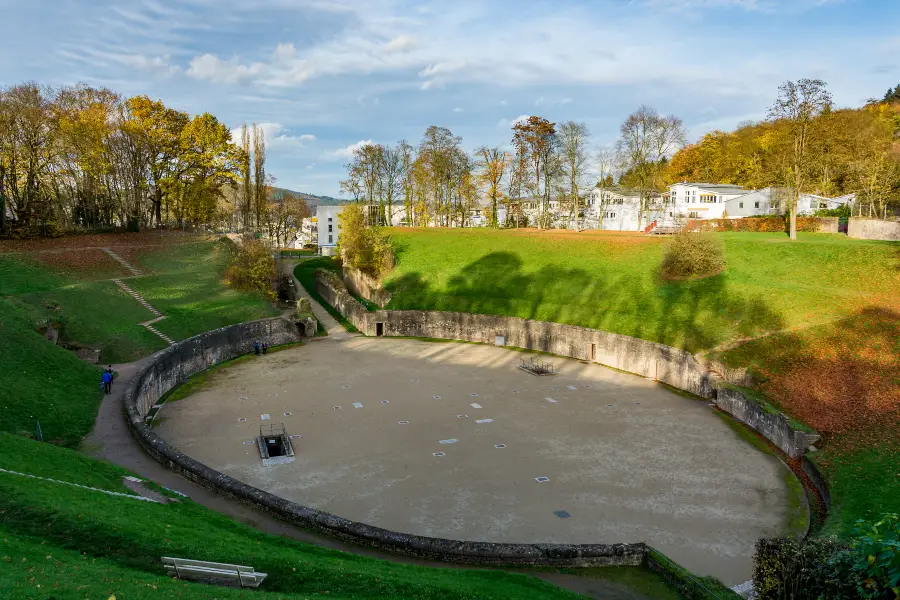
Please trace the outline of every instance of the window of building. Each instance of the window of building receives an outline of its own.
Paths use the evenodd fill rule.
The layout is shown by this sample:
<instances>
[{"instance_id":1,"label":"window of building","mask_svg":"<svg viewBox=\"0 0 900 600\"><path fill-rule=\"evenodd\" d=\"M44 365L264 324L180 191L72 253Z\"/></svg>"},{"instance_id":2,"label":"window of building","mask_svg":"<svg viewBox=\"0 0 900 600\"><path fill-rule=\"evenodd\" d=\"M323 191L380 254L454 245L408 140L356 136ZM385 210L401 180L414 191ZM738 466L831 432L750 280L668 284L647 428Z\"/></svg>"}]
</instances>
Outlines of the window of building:
<instances>
[{"instance_id":1,"label":"window of building","mask_svg":"<svg viewBox=\"0 0 900 600\"><path fill-rule=\"evenodd\" d=\"M688 215L689 218L699 218L699 212L695 211L691 211Z\"/></svg>"},{"instance_id":2,"label":"window of building","mask_svg":"<svg viewBox=\"0 0 900 600\"><path fill-rule=\"evenodd\" d=\"M332 222L333 220L333 218L332 217L328 217L328 222Z\"/></svg>"},{"instance_id":3,"label":"window of building","mask_svg":"<svg viewBox=\"0 0 900 600\"><path fill-rule=\"evenodd\" d=\"M760 203L761 202L757 201L755 203L755 208L760 208Z\"/></svg>"},{"instance_id":4,"label":"window of building","mask_svg":"<svg viewBox=\"0 0 900 600\"><path fill-rule=\"evenodd\" d=\"M334 225L330 224L328 226L328 232L331 233L333 232L333 226Z\"/></svg>"},{"instance_id":5,"label":"window of building","mask_svg":"<svg viewBox=\"0 0 900 600\"><path fill-rule=\"evenodd\" d=\"M606 212L605 214L605 218L614 218L616 217L616 213L614 212Z\"/></svg>"},{"instance_id":6,"label":"window of building","mask_svg":"<svg viewBox=\"0 0 900 600\"><path fill-rule=\"evenodd\" d=\"M742 202L739 203L739 208L744 208L744 203Z\"/></svg>"},{"instance_id":7,"label":"window of building","mask_svg":"<svg viewBox=\"0 0 900 600\"><path fill-rule=\"evenodd\" d=\"M331 235L328 236L328 241L329 243L333 243L333 236Z\"/></svg>"}]
</instances>

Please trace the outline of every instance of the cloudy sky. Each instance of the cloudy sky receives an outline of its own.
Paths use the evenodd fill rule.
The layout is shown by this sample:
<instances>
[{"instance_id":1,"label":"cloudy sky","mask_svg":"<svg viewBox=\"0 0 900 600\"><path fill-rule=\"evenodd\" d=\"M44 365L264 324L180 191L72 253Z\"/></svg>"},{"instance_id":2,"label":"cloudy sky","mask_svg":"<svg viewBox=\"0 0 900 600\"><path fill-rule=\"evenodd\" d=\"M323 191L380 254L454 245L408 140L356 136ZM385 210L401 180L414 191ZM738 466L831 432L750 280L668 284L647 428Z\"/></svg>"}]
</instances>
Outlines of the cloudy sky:
<instances>
[{"instance_id":1,"label":"cloudy sky","mask_svg":"<svg viewBox=\"0 0 900 600\"><path fill-rule=\"evenodd\" d=\"M283 187L318 194L337 195L344 163L353 147L367 140L388 144L404 138L416 145L427 125L443 125L462 137L466 149L509 142L511 122L521 115L538 114L554 120L585 120L598 146L614 142L620 122L642 103L682 117L693 140L711 129L730 129L743 120L763 118L782 80L809 77L826 79L838 105L856 106L900 82L900 0L444 0L435 2L307 0L0 0L0 86L31 80L54 85L82 82L106 86L128 95L145 94L191 113L210 111L233 128L250 121L264 124L269 142L269 170Z\"/></svg>"}]
</instances>

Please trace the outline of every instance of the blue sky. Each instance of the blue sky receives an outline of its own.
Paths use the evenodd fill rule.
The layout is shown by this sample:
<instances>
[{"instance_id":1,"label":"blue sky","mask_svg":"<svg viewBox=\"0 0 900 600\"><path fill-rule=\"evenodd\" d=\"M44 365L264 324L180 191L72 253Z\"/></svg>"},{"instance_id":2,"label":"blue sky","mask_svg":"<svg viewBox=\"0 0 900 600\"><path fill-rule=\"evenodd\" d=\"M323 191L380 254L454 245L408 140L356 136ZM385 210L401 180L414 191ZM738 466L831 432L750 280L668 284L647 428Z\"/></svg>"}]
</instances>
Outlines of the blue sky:
<instances>
[{"instance_id":1,"label":"blue sky","mask_svg":"<svg viewBox=\"0 0 900 600\"><path fill-rule=\"evenodd\" d=\"M782 80L813 76L826 80L838 106L856 106L900 82L900 0L497 0L437 2L306 0L31 0L0 0L0 86L31 80L53 85L82 82L109 87L127 95L146 94L190 113L209 111L235 129L243 122L263 123L269 139L268 168L282 187L335 196L350 149L361 141L418 143L425 128L433 123L451 128L467 149L509 142L511 122L521 115L538 114L554 121L583 120L590 126L596 147L613 143L622 120L642 103L683 118L692 140L713 129L731 129L741 121L763 118Z\"/></svg>"}]
</instances>

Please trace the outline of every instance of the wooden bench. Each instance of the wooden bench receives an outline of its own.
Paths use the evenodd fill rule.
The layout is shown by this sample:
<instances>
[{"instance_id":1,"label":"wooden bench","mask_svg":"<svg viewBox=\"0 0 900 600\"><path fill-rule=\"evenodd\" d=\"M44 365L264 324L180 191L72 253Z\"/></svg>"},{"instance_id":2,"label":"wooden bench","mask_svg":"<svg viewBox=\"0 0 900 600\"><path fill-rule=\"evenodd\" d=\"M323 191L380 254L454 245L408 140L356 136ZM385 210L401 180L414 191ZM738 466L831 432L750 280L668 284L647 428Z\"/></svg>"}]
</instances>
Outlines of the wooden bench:
<instances>
[{"instance_id":1,"label":"wooden bench","mask_svg":"<svg viewBox=\"0 0 900 600\"><path fill-rule=\"evenodd\" d=\"M255 572L253 567L169 557L162 557L162 562L167 569L168 575L181 579L221 585L229 585L241 587L257 588L268 574Z\"/></svg>"}]
</instances>

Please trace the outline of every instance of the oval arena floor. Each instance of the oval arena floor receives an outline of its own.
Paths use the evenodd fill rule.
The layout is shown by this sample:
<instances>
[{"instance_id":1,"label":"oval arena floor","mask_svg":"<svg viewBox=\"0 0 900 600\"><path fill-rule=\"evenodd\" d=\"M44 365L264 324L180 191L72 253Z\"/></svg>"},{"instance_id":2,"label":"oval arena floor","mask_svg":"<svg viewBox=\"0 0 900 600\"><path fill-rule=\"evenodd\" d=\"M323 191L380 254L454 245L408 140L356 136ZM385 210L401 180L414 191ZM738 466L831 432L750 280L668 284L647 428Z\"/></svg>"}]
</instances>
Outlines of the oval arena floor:
<instances>
[{"instance_id":1,"label":"oval arena floor","mask_svg":"<svg viewBox=\"0 0 900 600\"><path fill-rule=\"evenodd\" d=\"M780 461L743 441L725 420L702 401L677 395L652 381L576 360L539 356L556 367L557 375L538 377L518 368L520 360L534 355L494 346L399 339L355 337L343 340L324 339L238 363L212 373L199 389L184 399L167 403L155 422L156 431L181 451L228 475L285 498L347 518L398 531L452 539L481 541L593 543L648 542L696 573L715 575L731 586L751 578L753 545L758 537L784 534L790 514L804 507L793 506L786 481L791 475ZM293 462L263 466L255 440L261 425L284 424L296 452Z\"/></svg>"}]
</instances>

